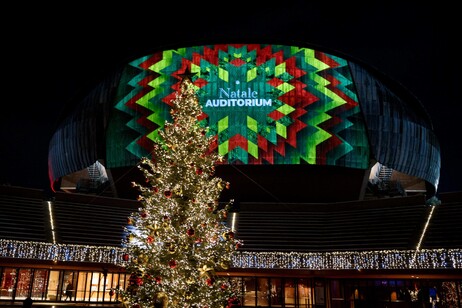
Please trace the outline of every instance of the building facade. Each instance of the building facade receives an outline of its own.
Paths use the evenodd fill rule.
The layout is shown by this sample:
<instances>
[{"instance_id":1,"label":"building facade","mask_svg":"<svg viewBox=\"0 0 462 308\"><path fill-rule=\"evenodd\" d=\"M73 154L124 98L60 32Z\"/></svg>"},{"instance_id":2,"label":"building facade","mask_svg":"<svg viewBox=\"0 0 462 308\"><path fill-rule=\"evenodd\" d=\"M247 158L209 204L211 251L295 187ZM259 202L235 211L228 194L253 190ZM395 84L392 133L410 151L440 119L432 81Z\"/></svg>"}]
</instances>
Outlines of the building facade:
<instances>
[{"instance_id":1,"label":"building facade","mask_svg":"<svg viewBox=\"0 0 462 308\"><path fill-rule=\"evenodd\" d=\"M49 143L49 176L53 194L19 187L1 187L0 248L1 302L21 301L28 297L40 302L96 303L121 306L118 292L130 285L130 274L124 271L124 239L128 216L140 206L130 182L141 179L135 167L142 157L149 157L163 124L170 119L170 104L183 77L187 75L194 84L204 112L199 121L210 128L210 134L218 140L212 149L224 157L224 163L216 168L217 174L232 184L219 201L236 200L228 222L244 245L234 254L231 267L219 275L226 275L240 286L242 294L235 306L250 307L462 307L462 241L461 237L462 201L461 192L438 194L440 163L439 145L430 118L418 100L401 86L364 64L344 56L304 46L261 44L220 44L216 45L182 46L137 57L117 70L86 96L76 101L72 112L64 116Z\"/></svg>"},{"instance_id":2,"label":"building facade","mask_svg":"<svg viewBox=\"0 0 462 308\"><path fill-rule=\"evenodd\" d=\"M441 204L427 205L423 196L395 197L369 201L328 204L265 204L243 203L229 216L229 222L245 245L234 254L230 270L219 274L228 276L241 286L243 295L240 301L243 307L413 307L418 304L430 307L433 296L437 307L461 307L462 257L459 221L462 217L461 193L441 195ZM1 293L0 302L19 302L29 296L36 302L53 302L94 303L119 305L118 290L125 289L130 283L130 274L124 271L124 249L121 245L128 214L137 208L137 201L59 192L52 200L44 200L40 192L24 188L2 187L0 196L3 209L0 246ZM72 295L68 298L65 291L70 282L74 287Z\"/></svg>"}]
</instances>

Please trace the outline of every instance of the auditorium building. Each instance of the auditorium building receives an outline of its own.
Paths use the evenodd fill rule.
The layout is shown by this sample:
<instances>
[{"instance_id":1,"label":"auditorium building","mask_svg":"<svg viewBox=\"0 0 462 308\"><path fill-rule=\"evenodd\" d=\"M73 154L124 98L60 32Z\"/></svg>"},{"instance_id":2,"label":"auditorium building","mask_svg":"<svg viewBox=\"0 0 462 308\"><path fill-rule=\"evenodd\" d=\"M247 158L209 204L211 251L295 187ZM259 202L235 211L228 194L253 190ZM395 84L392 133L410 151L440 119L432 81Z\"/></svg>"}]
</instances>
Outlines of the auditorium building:
<instances>
[{"instance_id":1,"label":"auditorium building","mask_svg":"<svg viewBox=\"0 0 462 308\"><path fill-rule=\"evenodd\" d=\"M219 44L183 46L136 56L129 62L117 68L88 93L76 99L68 113L63 116L50 141L48 160L51 194L29 188L0 186L0 303L21 301L30 296L35 302L70 302L119 305L118 291L127 287L130 275L124 271L122 239L126 236L127 217L140 206L131 182L143 180L136 166L143 157L150 157L165 122L171 120L170 103L185 75L194 83L209 131L217 140L212 149L222 155L225 163L216 166L216 173L232 185L221 194L219 202L235 201L227 222L244 244L234 253L231 267L219 275L227 275L243 289L240 307L462 307L462 192L439 193L440 149L429 115L416 97L402 86L368 65L340 54L304 46L261 44ZM72 285L72 293L68 298L65 289Z\"/></svg>"}]
</instances>

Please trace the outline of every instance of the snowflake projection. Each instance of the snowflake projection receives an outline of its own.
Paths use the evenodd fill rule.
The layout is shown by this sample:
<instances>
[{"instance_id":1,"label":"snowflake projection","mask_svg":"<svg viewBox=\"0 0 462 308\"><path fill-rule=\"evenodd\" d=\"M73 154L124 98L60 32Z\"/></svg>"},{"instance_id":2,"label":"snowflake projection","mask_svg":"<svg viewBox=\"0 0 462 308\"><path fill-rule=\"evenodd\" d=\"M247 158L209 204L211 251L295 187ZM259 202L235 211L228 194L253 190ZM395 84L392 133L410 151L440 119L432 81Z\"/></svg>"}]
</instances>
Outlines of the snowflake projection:
<instances>
[{"instance_id":1,"label":"snowflake projection","mask_svg":"<svg viewBox=\"0 0 462 308\"><path fill-rule=\"evenodd\" d=\"M311 49L280 45L246 44L227 44L190 47L163 51L132 61L126 70L119 87L118 100L114 108L130 116L123 124L131 130L133 138L122 147L137 159L147 155L152 151L154 142L158 139L158 132L170 118L170 102L179 86L182 74L190 74L204 112L202 125L210 127L209 134L216 135L216 143L210 147L224 157L229 164L310 164L340 166L367 169L369 161L369 147L364 123L348 66L348 62L341 58ZM109 164L117 159L108 159Z\"/></svg>"}]
</instances>

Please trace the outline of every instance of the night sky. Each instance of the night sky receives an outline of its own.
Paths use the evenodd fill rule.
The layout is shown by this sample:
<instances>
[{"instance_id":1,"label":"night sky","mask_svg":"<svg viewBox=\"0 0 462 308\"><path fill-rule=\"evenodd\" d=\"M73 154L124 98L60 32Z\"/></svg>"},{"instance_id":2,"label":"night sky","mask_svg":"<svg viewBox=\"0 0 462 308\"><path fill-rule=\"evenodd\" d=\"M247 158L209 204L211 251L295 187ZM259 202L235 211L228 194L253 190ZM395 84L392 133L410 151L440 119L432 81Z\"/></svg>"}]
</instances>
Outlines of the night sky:
<instances>
[{"instance_id":1,"label":"night sky","mask_svg":"<svg viewBox=\"0 0 462 308\"><path fill-rule=\"evenodd\" d=\"M3 27L3 97L1 114L0 184L42 189L48 188L47 167L48 143L61 117L72 109L76 98L87 93L101 80L118 67L138 57L166 48L204 44L227 43L267 43L306 46L319 49L362 62L382 72L406 88L419 99L429 114L441 147L442 166L438 192L462 191L461 140L461 100L459 94L461 79L457 40L454 36L457 20L454 16L457 10L449 8L440 9L422 3L418 5L385 3L364 5L347 3L339 4L315 4L308 1L284 1L273 7L268 1L245 3L200 1L200 5L172 3L160 6L119 7L101 8L67 5L63 7L27 7L27 12L19 7L8 12L11 22Z\"/></svg>"}]
</instances>

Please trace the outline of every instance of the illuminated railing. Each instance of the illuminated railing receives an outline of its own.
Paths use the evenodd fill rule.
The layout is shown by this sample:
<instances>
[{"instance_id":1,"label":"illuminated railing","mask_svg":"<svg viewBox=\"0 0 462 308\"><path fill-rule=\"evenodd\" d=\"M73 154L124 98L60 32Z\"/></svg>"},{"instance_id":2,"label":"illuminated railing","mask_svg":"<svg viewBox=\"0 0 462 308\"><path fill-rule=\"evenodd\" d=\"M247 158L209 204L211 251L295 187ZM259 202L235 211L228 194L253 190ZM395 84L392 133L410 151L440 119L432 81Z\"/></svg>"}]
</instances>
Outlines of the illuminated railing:
<instances>
[{"instance_id":1,"label":"illuminated railing","mask_svg":"<svg viewBox=\"0 0 462 308\"><path fill-rule=\"evenodd\" d=\"M354 270L369 269L376 270L399 269L446 269L462 268L462 249L433 249L420 251L410 250L357 251L311 253L307 252L247 252L243 251L234 254L232 261L233 267L238 268L281 269L335 270Z\"/></svg>"},{"instance_id":2,"label":"illuminated railing","mask_svg":"<svg viewBox=\"0 0 462 308\"><path fill-rule=\"evenodd\" d=\"M2 240L0 238L0 257L24 259L33 259L55 261L84 262L109 263L117 264L121 262L123 253L125 255L125 249L121 248L106 246L71 245L24 241Z\"/></svg>"},{"instance_id":3,"label":"illuminated railing","mask_svg":"<svg viewBox=\"0 0 462 308\"><path fill-rule=\"evenodd\" d=\"M418 251L414 250L349 251L345 252L321 252L317 253L303 252L260 252L238 251L233 254L232 260L232 267L237 268L271 269L296 269L319 270L360 270L364 269L377 270L404 269L462 269L462 249L433 249L427 250L423 249ZM117 265L124 266L123 256L127 253L125 249L120 247L72 245L6 240L0 240L0 258L34 259L43 260L75 262L110 263Z\"/></svg>"}]
</instances>

